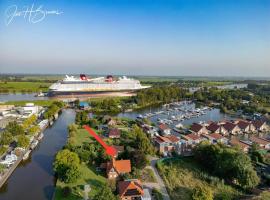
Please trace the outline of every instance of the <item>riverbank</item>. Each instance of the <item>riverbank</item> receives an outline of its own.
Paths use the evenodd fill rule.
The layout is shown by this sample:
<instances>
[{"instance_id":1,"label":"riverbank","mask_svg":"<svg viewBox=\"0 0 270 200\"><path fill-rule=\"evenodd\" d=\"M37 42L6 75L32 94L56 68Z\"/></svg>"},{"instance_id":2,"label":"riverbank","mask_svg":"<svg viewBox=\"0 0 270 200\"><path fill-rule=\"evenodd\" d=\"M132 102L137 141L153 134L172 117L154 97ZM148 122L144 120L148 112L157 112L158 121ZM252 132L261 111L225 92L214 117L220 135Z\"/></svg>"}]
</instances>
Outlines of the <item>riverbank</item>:
<instances>
[{"instance_id":1,"label":"riverbank","mask_svg":"<svg viewBox=\"0 0 270 200\"><path fill-rule=\"evenodd\" d=\"M74 110L68 109L64 109L59 117L52 126L49 127L43 132L44 136L41 142L32 153L29 159L25 161L20 162L17 168L12 174L0 190L0 200L21 199L32 199L45 200L52 199L55 188L55 180L53 168L52 164L54 160L55 154L65 145L67 137L67 128L68 124L73 123L75 118L75 114ZM32 192L25 192L30 191Z\"/></svg>"}]
</instances>

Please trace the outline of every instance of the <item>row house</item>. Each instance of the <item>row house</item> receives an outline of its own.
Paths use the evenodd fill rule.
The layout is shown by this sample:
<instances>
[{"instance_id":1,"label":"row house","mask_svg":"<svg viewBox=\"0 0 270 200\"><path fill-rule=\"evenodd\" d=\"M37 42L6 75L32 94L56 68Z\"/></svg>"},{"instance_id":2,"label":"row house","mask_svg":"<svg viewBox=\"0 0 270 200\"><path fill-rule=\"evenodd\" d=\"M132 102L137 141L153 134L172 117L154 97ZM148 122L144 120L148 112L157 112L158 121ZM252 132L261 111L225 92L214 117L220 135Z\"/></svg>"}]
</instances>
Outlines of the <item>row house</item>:
<instances>
[{"instance_id":1,"label":"row house","mask_svg":"<svg viewBox=\"0 0 270 200\"><path fill-rule=\"evenodd\" d=\"M228 135L228 131L221 125L217 123L213 122L208 125L210 126L207 126L208 131L211 133L217 133L223 135Z\"/></svg>"},{"instance_id":2,"label":"row house","mask_svg":"<svg viewBox=\"0 0 270 200\"><path fill-rule=\"evenodd\" d=\"M267 125L266 121L260 120L256 120L252 122L252 123L258 132L259 131L268 131L269 130L269 126Z\"/></svg>"},{"instance_id":3,"label":"row house","mask_svg":"<svg viewBox=\"0 0 270 200\"><path fill-rule=\"evenodd\" d=\"M137 179L132 179L130 180L121 181L118 183L118 187L117 187L120 199L123 200L141 200L143 195L144 195L144 191L141 182Z\"/></svg>"},{"instance_id":4,"label":"row house","mask_svg":"<svg viewBox=\"0 0 270 200\"><path fill-rule=\"evenodd\" d=\"M203 125L197 123L193 123L190 128L191 132L197 135L206 134L208 134L208 132L207 128Z\"/></svg>"},{"instance_id":5,"label":"row house","mask_svg":"<svg viewBox=\"0 0 270 200\"><path fill-rule=\"evenodd\" d=\"M206 138L201 137L198 135L194 133L193 133L186 135L182 135L182 137L187 143L187 145L194 146L204 140L206 140Z\"/></svg>"},{"instance_id":6,"label":"row house","mask_svg":"<svg viewBox=\"0 0 270 200\"><path fill-rule=\"evenodd\" d=\"M252 136L248 139L253 143L254 143L258 144L261 148L269 150L270 148L270 141L266 139L254 136Z\"/></svg>"},{"instance_id":7,"label":"row house","mask_svg":"<svg viewBox=\"0 0 270 200\"><path fill-rule=\"evenodd\" d=\"M247 133L256 131L256 127L253 125L254 124L248 121L241 120L237 122L236 122L238 126L241 130L243 133Z\"/></svg>"},{"instance_id":8,"label":"row house","mask_svg":"<svg viewBox=\"0 0 270 200\"><path fill-rule=\"evenodd\" d=\"M223 125L222 125L226 130L228 134L235 135L236 135L241 132L241 130L237 124L231 122L227 122Z\"/></svg>"}]
</instances>

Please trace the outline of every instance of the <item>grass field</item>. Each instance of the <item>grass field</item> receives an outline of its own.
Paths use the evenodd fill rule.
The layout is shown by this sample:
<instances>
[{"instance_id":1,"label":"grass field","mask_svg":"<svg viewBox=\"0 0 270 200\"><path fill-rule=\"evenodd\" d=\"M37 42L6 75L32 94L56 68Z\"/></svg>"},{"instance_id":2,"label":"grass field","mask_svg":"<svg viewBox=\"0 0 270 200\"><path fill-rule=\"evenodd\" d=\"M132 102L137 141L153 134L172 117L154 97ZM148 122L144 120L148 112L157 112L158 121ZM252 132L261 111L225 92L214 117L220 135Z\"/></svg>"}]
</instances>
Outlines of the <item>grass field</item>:
<instances>
[{"instance_id":1,"label":"grass field","mask_svg":"<svg viewBox=\"0 0 270 200\"><path fill-rule=\"evenodd\" d=\"M89 194L90 197L94 196L99 188L106 183L107 179L98 172L96 172L94 168L88 166L84 163L81 163L81 167L80 170L82 175L81 176L75 183L67 184L64 183L58 180L56 184L55 199L56 200L64 199L65 200L73 200L82 199L83 197L84 184L89 184L91 188L91 190ZM93 141L92 138L87 131L83 129L79 129L77 133L76 132L76 137L72 137L74 143L73 144L74 146L78 146L82 144L84 142L89 142ZM69 198L65 198L62 193L62 189L65 187L69 187L72 188L72 194L67 197Z\"/></svg>"},{"instance_id":2,"label":"grass field","mask_svg":"<svg viewBox=\"0 0 270 200\"><path fill-rule=\"evenodd\" d=\"M222 180L218 179L217 177L213 177L203 172L203 171L193 160L193 158L179 158L179 159L160 161L158 164L158 168L168 190L171 199L186 200L191 200L192 190L200 185L208 186L213 192L216 199L237 199L241 193L234 188L228 185L224 184Z\"/></svg>"},{"instance_id":3,"label":"grass field","mask_svg":"<svg viewBox=\"0 0 270 200\"><path fill-rule=\"evenodd\" d=\"M11 105L20 106L24 106L25 104L30 102L36 104L34 105L43 106L47 106L51 105L54 101L55 100L33 100L29 101L8 101L3 104L7 105Z\"/></svg>"},{"instance_id":4,"label":"grass field","mask_svg":"<svg viewBox=\"0 0 270 200\"><path fill-rule=\"evenodd\" d=\"M40 91L44 92L48 91L48 87L53 83L41 82L0 82L0 92L4 93L7 92L21 93L25 93L40 92Z\"/></svg>"},{"instance_id":5,"label":"grass field","mask_svg":"<svg viewBox=\"0 0 270 200\"><path fill-rule=\"evenodd\" d=\"M81 178L79 179L74 183L70 184L66 184L58 180L57 181L56 185L55 198L53 199L58 200L64 199L67 200L73 200L82 199L83 195L84 186L85 184L89 184L91 188L91 190L89 194L90 197L94 196L99 188L106 183L106 178L103 176L96 173L95 170L90 168L84 164L81 164L81 166L80 170L82 174ZM67 198L63 197L62 192L62 188L66 187L67 186L72 188L72 194Z\"/></svg>"}]
</instances>

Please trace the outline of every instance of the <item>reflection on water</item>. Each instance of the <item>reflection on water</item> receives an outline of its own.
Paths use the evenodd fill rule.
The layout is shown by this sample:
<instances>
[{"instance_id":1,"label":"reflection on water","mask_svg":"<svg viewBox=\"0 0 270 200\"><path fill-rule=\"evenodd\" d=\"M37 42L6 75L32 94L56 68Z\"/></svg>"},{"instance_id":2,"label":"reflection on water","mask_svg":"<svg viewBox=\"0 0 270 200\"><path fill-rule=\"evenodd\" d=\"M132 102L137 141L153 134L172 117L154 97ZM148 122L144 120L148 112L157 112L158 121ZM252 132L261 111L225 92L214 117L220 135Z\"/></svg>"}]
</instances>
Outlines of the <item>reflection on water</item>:
<instances>
[{"instance_id":1,"label":"reflection on water","mask_svg":"<svg viewBox=\"0 0 270 200\"><path fill-rule=\"evenodd\" d=\"M8 180L0 190L0 200L16 200L18 199L23 200L47 200L52 199L53 194L54 190L55 179L54 178L53 167L52 165L56 152L60 150L66 142L67 138L67 125L74 122L75 114L75 110L68 109L63 111L59 119L55 122L53 126L49 128L44 131L44 137L41 142L38 146L32 153L30 159L26 161L21 163Z\"/></svg>"}]
</instances>

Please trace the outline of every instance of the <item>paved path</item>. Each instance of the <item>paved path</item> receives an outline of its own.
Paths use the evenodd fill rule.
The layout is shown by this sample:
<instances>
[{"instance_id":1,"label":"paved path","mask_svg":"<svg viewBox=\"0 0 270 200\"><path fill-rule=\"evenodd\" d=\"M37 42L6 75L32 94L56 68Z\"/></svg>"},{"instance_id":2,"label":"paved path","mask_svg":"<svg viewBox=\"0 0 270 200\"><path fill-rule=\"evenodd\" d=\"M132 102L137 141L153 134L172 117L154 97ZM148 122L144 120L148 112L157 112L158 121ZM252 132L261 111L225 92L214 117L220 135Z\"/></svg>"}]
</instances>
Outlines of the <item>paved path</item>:
<instances>
[{"instance_id":1,"label":"paved path","mask_svg":"<svg viewBox=\"0 0 270 200\"><path fill-rule=\"evenodd\" d=\"M160 190L160 191L163 196L163 200L170 200L170 198L167 191L164 183L157 170L156 165L156 164L158 160L158 158L153 158L153 157L149 160L151 160L151 165L149 167L153 170L155 177L157 181L157 183L144 183L145 186L150 188L154 188L154 187Z\"/></svg>"}]
</instances>

